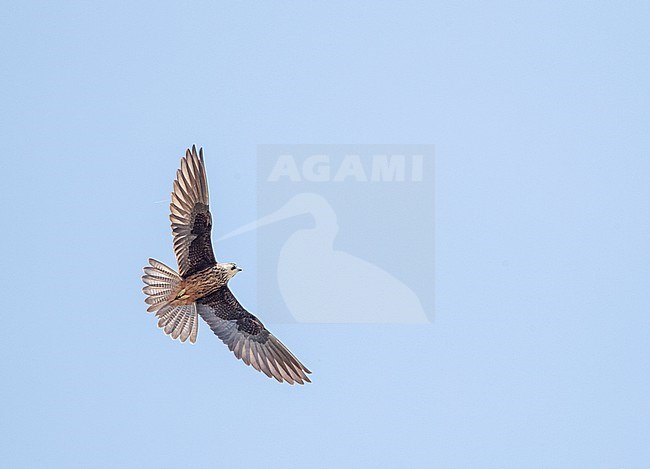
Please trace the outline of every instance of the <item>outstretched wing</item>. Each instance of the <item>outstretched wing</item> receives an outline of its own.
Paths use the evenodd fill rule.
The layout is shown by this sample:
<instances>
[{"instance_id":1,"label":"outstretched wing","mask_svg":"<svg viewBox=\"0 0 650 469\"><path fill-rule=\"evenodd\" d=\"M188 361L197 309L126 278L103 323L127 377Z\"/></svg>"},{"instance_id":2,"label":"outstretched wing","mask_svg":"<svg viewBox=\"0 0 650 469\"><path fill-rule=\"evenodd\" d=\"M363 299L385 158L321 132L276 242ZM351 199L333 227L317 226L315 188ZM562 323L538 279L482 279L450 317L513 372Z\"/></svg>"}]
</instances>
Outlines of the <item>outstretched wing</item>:
<instances>
[{"instance_id":1,"label":"outstretched wing","mask_svg":"<svg viewBox=\"0 0 650 469\"><path fill-rule=\"evenodd\" d=\"M289 384L311 382L306 374L311 373L274 335L270 333L258 319L242 307L226 285L215 292L197 301L197 309L202 318L206 321L214 333L225 343L238 359L280 382L287 381Z\"/></svg>"},{"instance_id":2,"label":"outstretched wing","mask_svg":"<svg viewBox=\"0 0 650 469\"><path fill-rule=\"evenodd\" d=\"M173 186L172 199L170 206L170 217L172 229L174 249L181 277L186 277L216 263L211 241L211 233L212 221L209 209L209 198L207 181L202 148L197 153L195 145L191 150L187 149L185 157L181 159L181 167L177 172L177 176Z\"/></svg>"}]
</instances>

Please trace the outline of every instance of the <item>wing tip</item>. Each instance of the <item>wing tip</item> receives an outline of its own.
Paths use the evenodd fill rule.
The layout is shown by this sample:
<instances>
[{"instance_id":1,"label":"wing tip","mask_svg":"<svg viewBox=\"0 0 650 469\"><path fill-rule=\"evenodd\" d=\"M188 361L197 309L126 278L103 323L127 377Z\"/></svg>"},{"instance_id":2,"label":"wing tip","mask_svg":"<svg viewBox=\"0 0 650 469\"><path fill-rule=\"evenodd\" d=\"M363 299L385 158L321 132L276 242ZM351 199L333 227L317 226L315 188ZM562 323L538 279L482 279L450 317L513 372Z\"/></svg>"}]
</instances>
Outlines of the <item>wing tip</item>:
<instances>
[{"instance_id":1,"label":"wing tip","mask_svg":"<svg viewBox=\"0 0 650 469\"><path fill-rule=\"evenodd\" d=\"M297 360L297 365L285 360L279 361L280 357L276 358L271 362L272 368L269 368L262 360L262 355L259 344L242 344L243 350L238 349L236 345L231 346L225 342L224 343L234 355L246 365L261 373L270 379L274 379L280 383L304 385L312 382L307 375L313 373Z\"/></svg>"},{"instance_id":2,"label":"wing tip","mask_svg":"<svg viewBox=\"0 0 650 469\"><path fill-rule=\"evenodd\" d=\"M199 147L198 152L197 151L196 144L193 144L191 148L187 148L186 151L186 157L188 158L192 156L196 157L202 161L203 159L203 147Z\"/></svg>"}]
</instances>

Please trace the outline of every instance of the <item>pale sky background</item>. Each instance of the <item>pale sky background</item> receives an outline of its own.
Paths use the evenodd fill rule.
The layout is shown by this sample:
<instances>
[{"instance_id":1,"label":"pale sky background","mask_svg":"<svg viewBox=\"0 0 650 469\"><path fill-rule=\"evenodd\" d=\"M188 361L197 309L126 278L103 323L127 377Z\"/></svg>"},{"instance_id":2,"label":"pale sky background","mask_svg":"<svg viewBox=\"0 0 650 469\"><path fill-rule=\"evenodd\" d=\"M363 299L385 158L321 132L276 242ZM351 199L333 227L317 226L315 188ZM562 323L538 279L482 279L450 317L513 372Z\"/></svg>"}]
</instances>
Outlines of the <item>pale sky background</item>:
<instances>
[{"instance_id":1,"label":"pale sky background","mask_svg":"<svg viewBox=\"0 0 650 469\"><path fill-rule=\"evenodd\" d=\"M650 9L647 2L455 2L451 5L420 2L292 2L166 3L12 2L0 14L0 132L2 183L1 275L4 337L0 344L0 459L2 467L363 467L647 467L650 463L650 242L650 66ZM157 329L142 300L140 271L149 255L174 264L167 214L172 179L184 148L194 142L206 148L217 236L256 218L255 145L263 143L430 143L436 145L435 322L427 326L277 324L273 329L314 372L312 386L292 387L271 381L234 359L203 326L196 347L171 341ZM245 266L256 262L250 238L238 238L216 253ZM255 278L243 272L232 285L245 306L255 299ZM401 228L386 222L398 241Z\"/></svg>"}]
</instances>

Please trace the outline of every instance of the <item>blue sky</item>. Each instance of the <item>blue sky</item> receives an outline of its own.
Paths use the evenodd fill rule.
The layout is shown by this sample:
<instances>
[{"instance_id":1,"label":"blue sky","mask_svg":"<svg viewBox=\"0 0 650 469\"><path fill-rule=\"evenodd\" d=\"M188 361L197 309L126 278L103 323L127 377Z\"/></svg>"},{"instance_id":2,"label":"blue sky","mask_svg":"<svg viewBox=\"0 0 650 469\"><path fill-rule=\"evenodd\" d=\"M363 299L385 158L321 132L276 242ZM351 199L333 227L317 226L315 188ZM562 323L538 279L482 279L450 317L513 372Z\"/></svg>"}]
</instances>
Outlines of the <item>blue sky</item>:
<instances>
[{"instance_id":1,"label":"blue sky","mask_svg":"<svg viewBox=\"0 0 650 469\"><path fill-rule=\"evenodd\" d=\"M3 223L0 231L5 334L0 346L0 456L7 467L332 467L648 467L650 414L649 307L650 94L648 56L650 11L646 3L455 2L450 4L415 2L229 2L161 3L17 2L5 6L0 23L1 61L0 117ZM436 147L435 264L435 321L428 326L278 324L272 328L313 371L314 384L304 387L281 386L242 365L203 327L196 347L169 341L145 312L139 275L149 255L174 265L167 216L170 185L183 149L194 142L205 147L217 236L256 219L256 147L265 143L430 143ZM245 266L256 263L250 237L232 239L217 255ZM254 304L256 280L244 271L233 288L244 304Z\"/></svg>"}]
</instances>

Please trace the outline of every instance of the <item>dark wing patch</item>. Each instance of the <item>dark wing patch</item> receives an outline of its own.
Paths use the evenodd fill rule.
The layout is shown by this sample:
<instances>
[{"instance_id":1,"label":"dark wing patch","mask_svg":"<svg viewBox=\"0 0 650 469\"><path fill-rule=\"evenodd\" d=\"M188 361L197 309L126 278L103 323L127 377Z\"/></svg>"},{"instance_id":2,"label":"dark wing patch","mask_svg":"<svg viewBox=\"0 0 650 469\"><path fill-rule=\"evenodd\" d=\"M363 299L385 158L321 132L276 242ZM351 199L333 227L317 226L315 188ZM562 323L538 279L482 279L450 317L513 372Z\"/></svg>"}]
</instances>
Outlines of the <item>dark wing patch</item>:
<instances>
[{"instance_id":1,"label":"dark wing patch","mask_svg":"<svg viewBox=\"0 0 650 469\"><path fill-rule=\"evenodd\" d=\"M212 330L228 347L238 359L280 382L285 381L289 384L311 382L307 376L311 372L272 334L266 329L259 319L244 309L226 285L225 286L211 294L197 301L197 310Z\"/></svg>"},{"instance_id":2,"label":"dark wing patch","mask_svg":"<svg viewBox=\"0 0 650 469\"><path fill-rule=\"evenodd\" d=\"M209 198L206 173L203 158L203 152L201 148L198 154L194 145L191 150L187 150L185 157L181 159L181 165L174 183L170 208L170 217L174 242L174 249L181 277L186 277L216 263L211 241L212 218L209 209Z\"/></svg>"}]
</instances>

